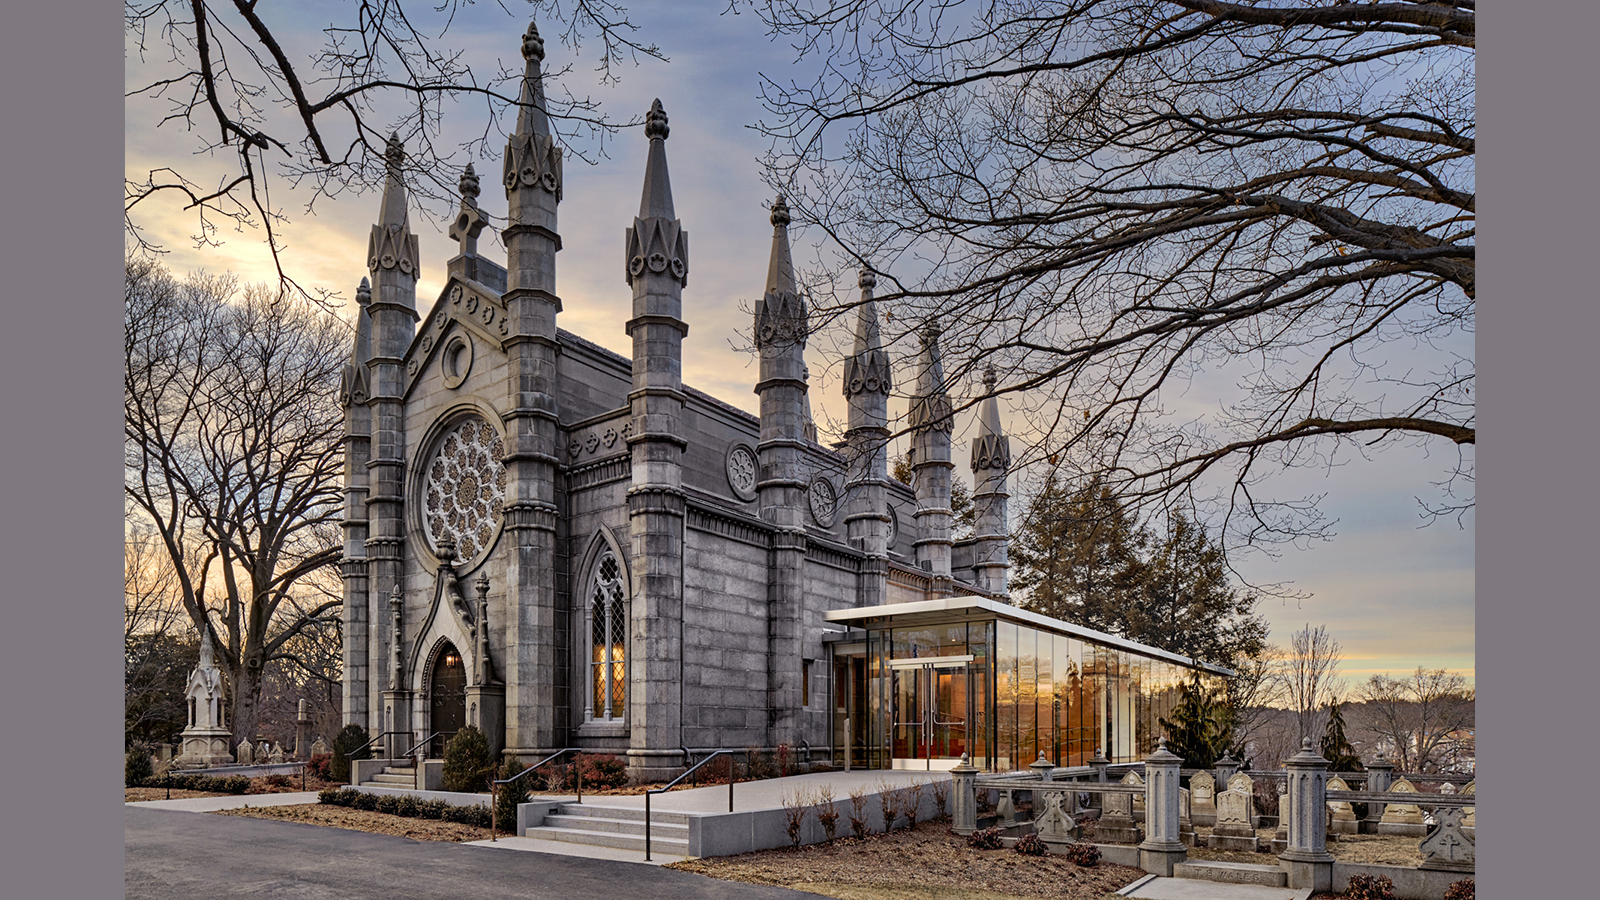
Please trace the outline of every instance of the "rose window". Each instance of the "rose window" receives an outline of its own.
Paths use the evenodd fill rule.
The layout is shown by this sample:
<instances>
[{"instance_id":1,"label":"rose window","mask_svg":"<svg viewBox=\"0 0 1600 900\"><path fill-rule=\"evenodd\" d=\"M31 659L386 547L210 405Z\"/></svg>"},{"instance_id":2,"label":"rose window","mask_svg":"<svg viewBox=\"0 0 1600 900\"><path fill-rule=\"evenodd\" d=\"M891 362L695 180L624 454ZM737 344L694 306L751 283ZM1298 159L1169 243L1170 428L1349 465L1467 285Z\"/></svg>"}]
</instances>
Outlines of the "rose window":
<instances>
[{"instance_id":1,"label":"rose window","mask_svg":"<svg viewBox=\"0 0 1600 900\"><path fill-rule=\"evenodd\" d=\"M456 542L458 559L471 560L487 549L494 537L506 491L506 470L502 461L504 445L497 432L483 418L471 417L459 423L445 433L427 467L424 480L424 526L431 544L437 550L442 539L449 538Z\"/></svg>"}]
</instances>

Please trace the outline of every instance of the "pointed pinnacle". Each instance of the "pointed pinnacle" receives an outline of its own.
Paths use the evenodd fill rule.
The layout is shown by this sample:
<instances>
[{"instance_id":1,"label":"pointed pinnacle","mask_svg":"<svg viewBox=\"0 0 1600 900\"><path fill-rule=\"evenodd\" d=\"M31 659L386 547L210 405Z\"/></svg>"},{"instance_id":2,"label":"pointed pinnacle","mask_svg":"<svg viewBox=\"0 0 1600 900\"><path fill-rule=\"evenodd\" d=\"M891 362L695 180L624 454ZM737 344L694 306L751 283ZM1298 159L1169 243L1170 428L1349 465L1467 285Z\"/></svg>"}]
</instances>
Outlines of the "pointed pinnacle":
<instances>
[{"instance_id":1,"label":"pointed pinnacle","mask_svg":"<svg viewBox=\"0 0 1600 900\"><path fill-rule=\"evenodd\" d=\"M771 208L770 220L775 228L784 227L790 224L791 218L784 196L780 194L776 198Z\"/></svg>"},{"instance_id":2,"label":"pointed pinnacle","mask_svg":"<svg viewBox=\"0 0 1600 900\"><path fill-rule=\"evenodd\" d=\"M646 116L644 130L648 139L655 140L665 140L669 134L668 119L660 99L656 98Z\"/></svg>"},{"instance_id":3,"label":"pointed pinnacle","mask_svg":"<svg viewBox=\"0 0 1600 900\"><path fill-rule=\"evenodd\" d=\"M531 21L522 41L521 52L526 61L536 64L543 61L545 54L544 42L538 31L535 21Z\"/></svg>"},{"instance_id":4,"label":"pointed pinnacle","mask_svg":"<svg viewBox=\"0 0 1600 900\"><path fill-rule=\"evenodd\" d=\"M457 184L464 199L468 201L470 205L476 205L474 201L480 195L480 181L470 160L466 166Z\"/></svg>"},{"instance_id":5,"label":"pointed pinnacle","mask_svg":"<svg viewBox=\"0 0 1600 900\"><path fill-rule=\"evenodd\" d=\"M366 306L370 304L371 300L371 289L368 277L363 276L358 287L356 294L356 299L359 305Z\"/></svg>"}]
</instances>

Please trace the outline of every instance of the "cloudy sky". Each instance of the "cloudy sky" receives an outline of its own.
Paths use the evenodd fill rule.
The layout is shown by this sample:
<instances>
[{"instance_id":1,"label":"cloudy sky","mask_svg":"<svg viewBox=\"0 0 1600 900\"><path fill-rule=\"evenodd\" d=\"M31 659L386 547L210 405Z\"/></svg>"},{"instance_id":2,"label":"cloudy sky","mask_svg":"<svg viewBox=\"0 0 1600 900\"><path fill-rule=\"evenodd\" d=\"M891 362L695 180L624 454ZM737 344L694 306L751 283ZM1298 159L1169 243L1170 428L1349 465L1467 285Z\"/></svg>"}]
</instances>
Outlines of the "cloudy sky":
<instances>
[{"instance_id":1,"label":"cloudy sky","mask_svg":"<svg viewBox=\"0 0 1600 900\"><path fill-rule=\"evenodd\" d=\"M573 54L544 22L548 68L572 67L555 89L595 97L612 119L638 118L658 96L671 119L668 153L676 211L693 239L684 316L691 326L684 345L684 381L754 413L754 358L736 349L746 342L749 306L763 288L771 232L759 162L769 143L748 126L760 119L759 77L805 77L788 45L772 43L755 16L728 13L726 0L640 4L629 11L641 42L657 44L671 60L624 63L614 85L595 83L596 42ZM1252 580L1292 583L1307 599L1264 601L1262 608L1278 644L1304 624L1325 624L1345 649L1344 673L1357 681L1376 671L1400 675L1419 665L1475 674L1473 517L1423 524L1416 498L1436 495L1429 483L1445 478L1456 452L1440 445L1431 453L1398 446L1366 460L1356 456L1332 470L1299 470L1273 480L1277 495L1326 494L1323 511L1337 522L1335 540L1270 558L1246 558L1241 568ZM637 210L647 142L637 127L608 142L592 167L569 156L560 222L564 248L558 259L561 326L622 354L630 351L621 323L629 317L631 294L623 279L621 240ZM375 193L317 199L277 182L272 200L291 219L281 232L290 274L303 284L351 295L364 270L367 235L379 202ZM174 201L140 205L139 222L175 271L235 272L248 281L270 280L274 269L259 232L220 231L221 247L194 247L195 219ZM131 179L170 165L204 186L223 177L226 167L194 152L196 140L177 123L155 128L167 102L134 99L126 107L126 167ZM525 7L509 2L457 9L448 39L481 72L521 66L518 45L529 16ZM321 28L349 21L353 6L294 1L261 12L287 46L306 51L321 43ZM424 313L443 286L443 263L456 252L443 221L412 208L413 230L420 236L423 266L417 294ZM845 414L835 375L820 358L813 360L812 402L824 427ZM503 216L506 200L496 185L503 139L490 137L491 156L474 160L484 183L480 203L490 216ZM485 127L481 111L446 106L441 146L468 141ZM126 71L130 89L159 77L161 51L139 53L129 46ZM792 231L798 263L827 251L814 231ZM1201 406L1216 406L1202 379L1185 399ZM491 228L479 242L485 256L504 253ZM421 4L420 28L438 25ZM957 460L965 458L963 438L957 434Z\"/></svg>"}]
</instances>

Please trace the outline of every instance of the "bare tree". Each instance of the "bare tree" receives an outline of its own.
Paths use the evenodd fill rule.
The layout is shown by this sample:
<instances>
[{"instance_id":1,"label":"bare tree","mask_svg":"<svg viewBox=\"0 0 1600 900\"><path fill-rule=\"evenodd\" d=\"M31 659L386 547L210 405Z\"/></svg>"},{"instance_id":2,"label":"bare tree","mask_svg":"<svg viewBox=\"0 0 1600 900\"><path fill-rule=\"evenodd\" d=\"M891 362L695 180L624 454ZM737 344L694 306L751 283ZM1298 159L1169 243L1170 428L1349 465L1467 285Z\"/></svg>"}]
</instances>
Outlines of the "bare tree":
<instances>
[{"instance_id":1,"label":"bare tree","mask_svg":"<svg viewBox=\"0 0 1600 900\"><path fill-rule=\"evenodd\" d=\"M125 742L170 742L186 723L187 712L183 695L184 682L198 646L178 595L175 573L164 546L150 527L130 527L125 534L125 577L124 620L125 680L124 684Z\"/></svg>"},{"instance_id":2,"label":"bare tree","mask_svg":"<svg viewBox=\"0 0 1600 900\"><path fill-rule=\"evenodd\" d=\"M1342 700L1345 685L1338 673L1343 649L1322 625L1313 628L1307 624L1292 636L1289 652L1283 661L1283 691L1289 707L1295 713L1298 729L1297 742L1306 738L1317 740L1323 731L1328 706Z\"/></svg>"},{"instance_id":3,"label":"bare tree","mask_svg":"<svg viewBox=\"0 0 1600 900\"><path fill-rule=\"evenodd\" d=\"M239 291L232 279L195 277L181 283L152 262L130 260L125 279L125 498L141 522L157 537L171 567L175 593L195 629L211 629L232 694L231 725L236 735L254 737L263 669L274 660L294 658L295 639L316 626L336 627L340 594L308 589L313 578L340 559L341 413L336 401L340 370L348 354L347 328L282 291L262 288Z\"/></svg>"},{"instance_id":4,"label":"bare tree","mask_svg":"<svg viewBox=\"0 0 1600 900\"><path fill-rule=\"evenodd\" d=\"M1475 720L1475 693L1463 676L1443 669L1426 669L1419 666L1409 677L1396 679L1374 674L1357 692L1364 705L1358 713L1365 730L1376 736L1381 746L1404 772L1439 772L1457 733L1472 728Z\"/></svg>"},{"instance_id":5,"label":"bare tree","mask_svg":"<svg viewBox=\"0 0 1600 900\"><path fill-rule=\"evenodd\" d=\"M252 0L219 1L126 0L125 31L130 60L130 113L176 131L200 155L229 163L220 179L168 166L125 178L125 231L132 249L158 252L139 225L140 206L157 197L177 196L195 217L197 242L211 243L220 224L262 230L284 286L296 286L285 267L277 228L285 218L272 186L309 185L308 207L322 197L380 186L385 176L384 138L396 132L408 143L406 178L413 197L453 204L456 181L467 160L456 160L457 149L472 159L503 134L498 117L517 104L515 84L505 93L499 87L522 74L522 62L490 72L474 67L450 29L467 3L451 0L441 3L366 2L317 10L331 22L319 32L288 17L302 14L263 8ZM626 10L610 0L531 0L524 12L501 6L519 31L530 16L541 14L548 30L576 53L587 40L599 39L598 70L602 82L615 80L618 64L643 56L665 59L658 47L635 40ZM558 134L582 157L585 149L569 140L584 133L602 139L616 128L590 99L554 90L546 100ZM459 147L437 145L445 106L461 99L482 102L482 131ZM557 83L568 69L548 73L546 83Z\"/></svg>"},{"instance_id":6,"label":"bare tree","mask_svg":"<svg viewBox=\"0 0 1600 900\"><path fill-rule=\"evenodd\" d=\"M1314 498L1273 499L1257 482L1284 467L1335 464L1344 455L1400 443L1453 449L1425 514L1460 513L1470 506L1475 432L1472 346L1475 288L1475 10L1471 0L1377 2L1166 0L990 0L764 0L755 4L771 28L822 67L815 82L766 81L764 131L780 142L768 168L798 221L815 222L841 249L841 270L869 264L878 271L886 341L902 339L939 316L951 379L972 381L985 362L994 362L1032 443L1016 464L1060 457L1134 502L1200 504L1223 516L1230 548L1328 535ZM814 311L826 320L859 300L828 285L853 281L816 275ZM1236 394L1210 413L1178 399L1196 378Z\"/></svg>"}]
</instances>

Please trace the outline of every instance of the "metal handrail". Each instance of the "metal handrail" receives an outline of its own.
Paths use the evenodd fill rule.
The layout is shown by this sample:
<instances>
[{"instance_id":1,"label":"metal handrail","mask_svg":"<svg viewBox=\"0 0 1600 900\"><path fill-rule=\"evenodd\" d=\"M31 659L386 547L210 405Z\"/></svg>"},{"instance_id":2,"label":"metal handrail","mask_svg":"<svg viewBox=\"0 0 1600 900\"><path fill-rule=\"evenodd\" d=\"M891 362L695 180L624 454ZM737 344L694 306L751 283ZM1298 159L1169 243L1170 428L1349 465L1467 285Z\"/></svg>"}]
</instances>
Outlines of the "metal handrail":
<instances>
[{"instance_id":1,"label":"metal handrail","mask_svg":"<svg viewBox=\"0 0 1600 900\"><path fill-rule=\"evenodd\" d=\"M384 731L375 736L364 745L351 751L346 754L346 759L355 759L354 754L368 750L374 744L386 736L393 735L408 734L411 732L397 731Z\"/></svg>"},{"instance_id":2,"label":"metal handrail","mask_svg":"<svg viewBox=\"0 0 1600 900\"><path fill-rule=\"evenodd\" d=\"M508 784L525 776L542 766L569 752L582 752L582 748L573 748L569 747L555 752L544 759L528 767L521 772L508 778L491 780L491 842L497 842L497 797L498 787L503 784ZM577 791L577 802L582 804L581 766L577 766L574 773Z\"/></svg>"},{"instance_id":3,"label":"metal handrail","mask_svg":"<svg viewBox=\"0 0 1600 900\"><path fill-rule=\"evenodd\" d=\"M417 743L400 755L401 758L411 757L417 750L430 743L434 738L444 734L455 735L460 731L452 731L448 732L436 731Z\"/></svg>"},{"instance_id":4,"label":"metal handrail","mask_svg":"<svg viewBox=\"0 0 1600 900\"><path fill-rule=\"evenodd\" d=\"M651 861L651 797L655 794L667 792L718 756L726 753L730 756L729 779L729 812L733 811L733 798L734 784L737 779L737 763L730 758L735 754L741 751L718 749L662 787L645 793L645 861Z\"/></svg>"}]
</instances>

